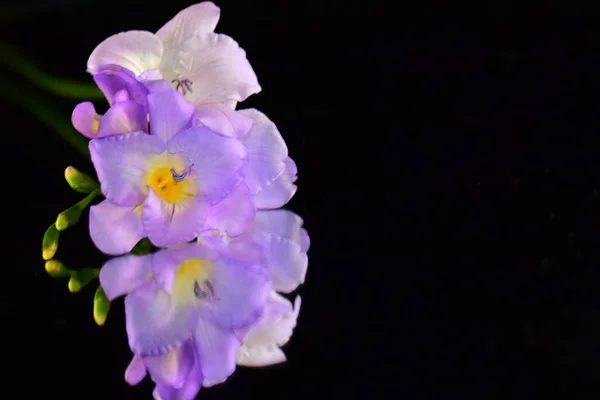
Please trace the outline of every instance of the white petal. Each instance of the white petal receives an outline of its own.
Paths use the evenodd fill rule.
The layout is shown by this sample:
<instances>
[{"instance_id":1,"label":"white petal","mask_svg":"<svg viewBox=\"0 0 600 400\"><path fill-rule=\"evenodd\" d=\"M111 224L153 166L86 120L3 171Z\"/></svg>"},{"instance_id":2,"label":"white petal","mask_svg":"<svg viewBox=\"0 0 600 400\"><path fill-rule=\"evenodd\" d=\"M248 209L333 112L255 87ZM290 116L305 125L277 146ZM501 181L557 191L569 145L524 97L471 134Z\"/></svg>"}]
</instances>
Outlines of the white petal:
<instances>
[{"instance_id":1,"label":"white petal","mask_svg":"<svg viewBox=\"0 0 600 400\"><path fill-rule=\"evenodd\" d=\"M113 35L106 39L96 47L88 59L87 68L89 73L94 74L97 72L99 66L109 64L118 65L130 70L137 76L148 70L155 69L159 67L161 59L163 55L163 47L159 38L151 32L143 31L128 31Z\"/></svg>"},{"instance_id":2,"label":"white petal","mask_svg":"<svg viewBox=\"0 0 600 400\"><path fill-rule=\"evenodd\" d=\"M213 32L219 20L220 14L220 9L212 2L206 1L188 7L180 12L155 33L161 40L165 50L165 58L171 49L180 48L189 39L198 33L208 33Z\"/></svg>"}]
</instances>

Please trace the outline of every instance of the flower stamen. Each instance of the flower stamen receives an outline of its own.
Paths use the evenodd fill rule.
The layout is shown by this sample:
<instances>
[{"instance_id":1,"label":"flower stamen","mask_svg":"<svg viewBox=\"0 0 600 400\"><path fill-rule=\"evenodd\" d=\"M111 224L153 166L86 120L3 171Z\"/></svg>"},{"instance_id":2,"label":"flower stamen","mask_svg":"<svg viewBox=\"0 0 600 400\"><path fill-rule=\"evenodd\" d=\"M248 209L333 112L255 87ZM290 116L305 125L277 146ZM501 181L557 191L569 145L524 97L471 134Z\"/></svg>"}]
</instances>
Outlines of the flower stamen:
<instances>
[{"instance_id":1,"label":"flower stamen","mask_svg":"<svg viewBox=\"0 0 600 400\"><path fill-rule=\"evenodd\" d=\"M170 82L172 83L176 83L176 90L178 91L182 90L181 91L183 95L186 95L188 91L191 93L193 92L191 87L192 87L193 82L191 80L187 79L181 79L183 80L177 79L175 79Z\"/></svg>"}]
</instances>

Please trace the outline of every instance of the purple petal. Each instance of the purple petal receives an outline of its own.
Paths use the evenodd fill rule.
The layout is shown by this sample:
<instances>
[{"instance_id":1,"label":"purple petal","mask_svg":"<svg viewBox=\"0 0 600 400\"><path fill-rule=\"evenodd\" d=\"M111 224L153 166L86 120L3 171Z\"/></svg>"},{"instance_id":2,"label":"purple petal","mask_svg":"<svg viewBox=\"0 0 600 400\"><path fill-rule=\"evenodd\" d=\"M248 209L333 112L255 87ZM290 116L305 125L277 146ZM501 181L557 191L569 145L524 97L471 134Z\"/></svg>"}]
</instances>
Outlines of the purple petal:
<instances>
[{"instance_id":1,"label":"purple petal","mask_svg":"<svg viewBox=\"0 0 600 400\"><path fill-rule=\"evenodd\" d=\"M142 81L145 86L149 91L151 93L159 92L172 91L173 90L173 86L167 81L163 79L147 79L149 80L144 80Z\"/></svg>"},{"instance_id":2,"label":"purple petal","mask_svg":"<svg viewBox=\"0 0 600 400\"><path fill-rule=\"evenodd\" d=\"M201 196L206 197L212 206L224 199L241 182L240 170L245 165L246 151L244 146L239 140L225 137L215 133L204 127L195 127L178 133L168 142L167 146L169 153L182 153L193 166L190 177L198 182Z\"/></svg>"},{"instance_id":3,"label":"purple petal","mask_svg":"<svg viewBox=\"0 0 600 400\"><path fill-rule=\"evenodd\" d=\"M245 232L252 223L256 214L256 208L253 201L252 196L246 184L242 182L223 200L210 208L208 220L204 229L216 229L227 233L228 236L233 237L238 236Z\"/></svg>"},{"instance_id":4,"label":"purple petal","mask_svg":"<svg viewBox=\"0 0 600 400\"><path fill-rule=\"evenodd\" d=\"M127 69L116 65L103 65L98 68L98 70L94 76L94 80L111 105L117 99L117 94L124 89L127 92L128 100L136 101L147 109L147 96L149 92L147 88L142 83L138 81L135 75ZM122 98L123 94L119 94L118 98Z\"/></svg>"},{"instance_id":5,"label":"purple petal","mask_svg":"<svg viewBox=\"0 0 600 400\"><path fill-rule=\"evenodd\" d=\"M212 385L224 382L235 370L237 352L241 344L231 329L224 329L205 321L200 320L193 337L204 380Z\"/></svg>"},{"instance_id":6,"label":"purple petal","mask_svg":"<svg viewBox=\"0 0 600 400\"><path fill-rule=\"evenodd\" d=\"M183 95L174 89L166 91L151 92L148 96L148 105L150 117L151 134L162 138L165 143L176 134L190 125L192 116L195 109L194 105L187 101Z\"/></svg>"},{"instance_id":7,"label":"purple petal","mask_svg":"<svg viewBox=\"0 0 600 400\"><path fill-rule=\"evenodd\" d=\"M245 180L253 194L257 193L273 183L283 172L285 168L284 160L288 157L287 147L282 137L274 123L267 118L264 114L254 109L246 109L238 112L252 119L254 123L249 133L241 139L247 147L248 153L248 164L246 169Z\"/></svg>"},{"instance_id":8,"label":"purple petal","mask_svg":"<svg viewBox=\"0 0 600 400\"><path fill-rule=\"evenodd\" d=\"M254 344L252 338L248 338L249 335L259 332L269 325L286 315L293 312L293 307L291 302L274 291L272 291L269 296L266 303L262 314L258 321L245 327L235 330L236 335L243 340L244 343L249 342L249 344Z\"/></svg>"},{"instance_id":9,"label":"purple petal","mask_svg":"<svg viewBox=\"0 0 600 400\"><path fill-rule=\"evenodd\" d=\"M154 394L155 399L157 398L161 400L194 400L201 388L203 379L202 372L196 355L194 358L194 363L193 367L185 381L182 387L176 389L176 388L158 384L156 387Z\"/></svg>"},{"instance_id":10,"label":"purple petal","mask_svg":"<svg viewBox=\"0 0 600 400\"><path fill-rule=\"evenodd\" d=\"M99 127L99 123L101 116L97 114L93 104L90 102L82 102L77 105L73 111L71 119L73 125L76 130L85 136L92 139L95 138Z\"/></svg>"},{"instance_id":11,"label":"purple petal","mask_svg":"<svg viewBox=\"0 0 600 400\"><path fill-rule=\"evenodd\" d=\"M141 131L148 132L147 114L143 106L134 101L124 101L113 104L102 118L99 127L97 134L98 138L116 134L130 133L137 131Z\"/></svg>"},{"instance_id":12,"label":"purple petal","mask_svg":"<svg viewBox=\"0 0 600 400\"><path fill-rule=\"evenodd\" d=\"M284 162L286 166L284 171L277 179L267 186L264 187L254 195L254 200L258 209L275 209L283 206L292 198L298 188L294 183L297 179L297 169L296 165L292 159L288 157Z\"/></svg>"},{"instance_id":13,"label":"purple petal","mask_svg":"<svg viewBox=\"0 0 600 400\"><path fill-rule=\"evenodd\" d=\"M132 293L125 298L126 326L130 347L135 354L145 357L165 354L180 347L189 339L194 328L197 324L198 315L192 303L179 303L166 292L162 290L153 282L149 282Z\"/></svg>"},{"instance_id":14,"label":"purple petal","mask_svg":"<svg viewBox=\"0 0 600 400\"><path fill-rule=\"evenodd\" d=\"M130 363L125 372L125 380L129 385L134 386L141 382L145 376L147 371L142 358L136 355L134 355Z\"/></svg>"},{"instance_id":15,"label":"purple petal","mask_svg":"<svg viewBox=\"0 0 600 400\"><path fill-rule=\"evenodd\" d=\"M308 235L302 227L303 221L298 215L286 210L258 211L255 220L251 228L253 239L264 247L268 267L273 283L274 290L285 293L295 290L297 286L304 282L308 264L307 252L309 244Z\"/></svg>"},{"instance_id":16,"label":"purple petal","mask_svg":"<svg viewBox=\"0 0 600 400\"><path fill-rule=\"evenodd\" d=\"M199 105L193 117L193 125L198 126L203 125L214 132L218 133L225 136L238 138L247 134L250 130L253 124L253 120L242 113L231 109L225 105L220 103L213 103L211 104L203 104Z\"/></svg>"},{"instance_id":17,"label":"purple petal","mask_svg":"<svg viewBox=\"0 0 600 400\"><path fill-rule=\"evenodd\" d=\"M118 255L127 253L145 236L141 220L141 210L136 207L125 207L115 205L108 200L104 201L90 208L90 217L89 228L91 239L99 250L106 254L113 255Z\"/></svg>"},{"instance_id":18,"label":"purple petal","mask_svg":"<svg viewBox=\"0 0 600 400\"><path fill-rule=\"evenodd\" d=\"M150 280L151 268L151 256L143 256L128 255L114 258L106 262L100 270L99 279L101 285L107 297L111 301L117 297L131 293L142 286Z\"/></svg>"},{"instance_id":19,"label":"purple petal","mask_svg":"<svg viewBox=\"0 0 600 400\"><path fill-rule=\"evenodd\" d=\"M160 197L153 189L149 189L148 195L142 206L142 222L144 229L150 241L155 245L159 247L169 247L193 240L202 230L206 222L209 210L209 205L203 198L197 197L193 197L189 199L184 203L175 204L167 202Z\"/></svg>"},{"instance_id":20,"label":"purple petal","mask_svg":"<svg viewBox=\"0 0 600 400\"><path fill-rule=\"evenodd\" d=\"M154 356L143 357L144 363L153 381L159 385L163 385L176 388L179 388L183 386L193 366L196 357L193 342L189 340L180 347L165 354Z\"/></svg>"},{"instance_id":21,"label":"purple petal","mask_svg":"<svg viewBox=\"0 0 600 400\"><path fill-rule=\"evenodd\" d=\"M112 104L114 104L127 101L131 101L128 93L126 89L122 89L120 90L114 94L111 105Z\"/></svg>"},{"instance_id":22,"label":"purple petal","mask_svg":"<svg viewBox=\"0 0 600 400\"><path fill-rule=\"evenodd\" d=\"M116 204L124 206L136 206L142 203L146 195L146 175L149 159L154 155L161 154L164 150L164 144L161 139L142 132L110 136L104 138L91 140L89 144L91 157L101 184L102 191L107 198Z\"/></svg>"}]
</instances>

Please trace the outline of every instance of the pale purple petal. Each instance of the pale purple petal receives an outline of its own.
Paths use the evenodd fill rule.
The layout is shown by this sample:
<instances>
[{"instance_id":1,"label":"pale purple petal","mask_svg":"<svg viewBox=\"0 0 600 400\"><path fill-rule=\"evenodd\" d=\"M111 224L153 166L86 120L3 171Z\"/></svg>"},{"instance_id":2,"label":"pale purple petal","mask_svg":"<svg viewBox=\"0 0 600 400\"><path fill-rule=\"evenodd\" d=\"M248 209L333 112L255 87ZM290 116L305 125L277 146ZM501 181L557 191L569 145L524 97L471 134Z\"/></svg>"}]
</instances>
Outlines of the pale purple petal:
<instances>
[{"instance_id":1,"label":"pale purple petal","mask_svg":"<svg viewBox=\"0 0 600 400\"><path fill-rule=\"evenodd\" d=\"M187 96L194 104L198 106L204 103L223 103L231 101L243 101L250 95L260 92L261 88L243 49L230 37L222 34L208 33L196 33L194 37L187 41L173 58L179 60L180 67L178 73L180 79L189 79L192 83L192 92Z\"/></svg>"},{"instance_id":2,"label":"pale purple petal","mask_svg":"<svg viewBox=\"0 0 600 400\"><path fill-rule=\"evenodd\" d=\"M146 369L142 358L136 355L134 355L130 363L125 372L125 379L128 384L133 386L139 384L146 375Z\"/></svg>"},{"instance_id":3,"label":"pale purple petal","mask_svg":"<svg viewBox=\"0 0 600 400\"><path fill-rule=\"evenodd\" d=\"M193 125L198 126L203 125L215 132L225 136L238 138L247 134L250 130L253 124L253 120L242 113L231 109L225 105L220 103L214 103L210 104L202 104L198 106L193 118Z\"/></svg>"},{"instance_id":4,"label":"pale purple petal","mask_svg":"<svg viewBox=\"0 0 600 400\"><path fill-rule=\"evenodd\" d=\"M201 388L203 380L204 380L197 356L195 356L194 365L182 387L178 388L175 388L163 385L157 385L153 394L155 399L160 400L194 400Z\"/></svg>"},{"instance_id":5,"label":"pale purple petal","mask_svg":"<svg viewBox=\"0 0 600 400\"><path fill-rule=\"evenodd\" d=\"M149 282L132 293L125 298L126 327L130 347L135 354L144 357L165 354L182 346L184 342L190 338L193 330L197 324L198 315L192 303L179 303L166 292L162 290L153 282Z\"/></svg>"},{"instance_id":6,"label":"pale purple petal","mask_svg":"<svg viewBox=\"0 0 600 400\"><path fill-rule=\"evenodd\" d=\"M128 255L114 258L106 262L100 270L99 279L101 285L107 297L111 301L117 297L131 293L145 284L150 281L151 271L151 256L145 256Z\"/></svg>"},{"instance_id":7,"label":"pale purple petal","mask_svg":"<svg viewBox=\"0 0 600 400\"><path fill-rule=\"evenodd\" d=\"M287 210L258 211L251 229L253 239L264 247L267 264L273 283L274 290L285 293L295 290L297 286L304 282L308 264L308 258L306 253L308 249L309 241L306 231L302 228L303 222L299 216Z\"/></svg>"},{"instance_id":8,"label":"pale purple petal","mask_svg":"<svg viewBox=\"0 0 600 400\"><path fill-rule=\"evenodd\" d=\"M112 203L108 200L104 201L90 208L89 232L92 240L98 249L106 254L113 255L118 255L127 253L145 236L141 220L141 209L129 206L119 206Z\"/></svg>"},{"instance_id":9,"label":"pale purple petal","mask_svg":"<svg viewBox=\"0 0 600 400\"><path fill-rule=\"evenodd\" d=\"M160 138L140 132L110 136L104 138L91 140L89 146L91 157L101 184L102 191L107 198L116 204L124 206L136 206L142 203L146 195L146 176L149 159L154 155L161 154L164 150L164 144Z\"/></svg>"},{"instance_id":10,"label":"pale purple petal","mask_svg":"<svg viewBox=\"0 0 600 400\"><path fill-rule=\"evenodd\" d=\"M144 363L153 381L159 385L163 385L175 388L179 388L183 386L193 366L196 357L193 342L189 340L179 347L165 354L154 356L148 356L143 358Z\"/></svg>"},{"instance_id":11,"label":"pale purple petal","mask_svg":"<svg viewBox=\"0 0 600 400\"><path fill-rule=\"evenodd\" d=\"M241 344L239 340L231 329L224 329L212 324L207 321L200 320L193 337L202 372L205 382L204 386L217 384L225 381L235 370L237 352Z\"/></svg>"},{"instance_id":12,"label":"pale purple petal","mask_svg":"<svg viewBox=\"0 0 600 400\"><path fill-rule=\"evenodd\" d=\"M191 125L191 118L195 109L194 105L187 101L183 95L174 89L169 90L153 92L148 95L148 105L150 117L151 134L162 138L165 143L179 132Z\"/></svg>"},{"instance_id":13,"label":"pale purple petal","mask_svg":"<svg viewBox=\"0 0 600 400\"><path fill-rule=\"evenodd\" d=\"M111 105L112 104L114 104L127 101L130 101L130 97L126 88L123 89L119 90L114 94Z\"/></svg>"},{"instance_id":14,"label":"pale purple petal","mask_svg":"<svg viewBox=\"0 0 600 400\"><path fill-rule=\"evenodd\" d=\"M196 197L191 198L184 203L176 204L167 202L158 196L153 189L148 189L148 194L142 206L142 222L144 229L150 241L155 245L159 247L169 247L193 240L202 230L206 222L209 210L209 205L204 198Z\"/></svg>"},{"instance_id":15,"label":"pale purple petal","mask_svg":"<svg viewBox=\"0 0 600 400\"><path fill-rule=\"evenodd\" d=\"M169 91L173 90L173 86L167 81L163 79L150 79L142 81L144 85L148 90L150 94L151 93Z\"/></svg>"},{"instance_id":16,"label":"pale purple petal","mask_svg":"<svg viewBox=\"0 0 600 400\"><path fill-rule=\"evenodd\" d=\"M195 127L178 133L168 142L167 146L169 153L182 153L187 159L189 164L194 164L188 179L193 179L198 182L201 196L207 198L211 205L218 203L226 197L241 181L240 172L246 161L246 148L239 140L225 137L211 131L205 127Z\"/></svg>"},{"instance_id":17,"label":"pale purple petal","mask_svg":"<svg viewBox=\"0 0 600 400\"><path fill-rule=\"evenodd\" d=\"M275 209L283 206L292 198L298 188L294 183L297 179L297 166L289 156L284 162L286 166L282 174L270 184L264 187L254 195L254 200L258 209Z\"/></svg>"},{"instance_id":18,"label":"pale purple petal","mask_svg":"<svg viewBox=\"0 0 600 400\"><path fill-rule=\"evenodd\" d=\"M121 91L125 90L127 95L127 100L136 101L147 109L147 96L149 92L147 88L142 84L130 70L117 65L110 65L104 65L99 67L97 72L94 76L94 80L110 104L118 102L125 98Z\"/></svg>"},{"instance_id":19,"label":"pale purple petal","mask_svg":"<svg viewBox=\"0 0 600 400\"><path fill-rule=\"evenodd\" d=\"M163 46L161 41L157 36L150 32L133 30L116 34L106 39L97 46L93 51L88 60L87 65L88 72L94 75L100 71L100 67L107 64L111 64L118 65L131 71L137 76L147 70L158 68L163 54Z\"/></svg>"},{"instance_id":20,"label":"pale purple petal","mask_svg":"<svg viewBox=\"0 0 600 400\"><path fill-rule=\"evenodd\" d=\"M284 161L288 156L288 149L283 139L276 126L266 115L255 109L238 110L238 112L252 119L254 123L248 134L241 139L247 147L248 153L248 164L246 169L245 180L249 187L253 195L257 193L273 183L283 172L286 166Z\"/></svg>"},{"instance_id":21,"label":"pale purple petal","mask_svg":"<svg viewBox=\"0 0 600 400\"><path fill-rule=\"evenodd\" d=\"M148 132L148 127L147 116L145 108L140 104L134 101L122 101L112 105L100 120L99 128L97 134L98 138L116 134L129 133L139 131Z\"/></svg>"},{"instance_id":22,"label":"pale purple petal","mask_svg":"<svg viewBox=\"0 0 600 400\"><path fill-rule=\"evenodd\" d=\"M228 237L234 237L240 235L245 232L252 223L256 214L256 208L253 201L252 196L246 184L242 182L223 200L210 208L209 212L209 216L204 229L209 230L216 229L227 233Z\"/></svg>"},{"instance_id":23,"label":"pale purple petal","mask_svg":"<svg viewBox=\"0 0 600 400\"><path fill-rule=\"evenodd\" d=\"M220 9L213 3L209 1L206 1L189 6L181 11L161 28L155 33L162 41L165 47L177 47L183 44L197 33L204 33L213 32L219 20L220 14Z\"/></svg>"},{"instance_id":24,"label":"pale purple petal","mask_svg":"<svg viewBox=\"0 0 600 400\"><path fill-rule=\"evenodd\" d=\"M281 318L285 315L293 312L293 307L291 302L273 290L267 300L262 315L255 323L239 329L235 330L236 335L245 343L253 344L252 338L248 338L250 334L254 334L261 331L265 327Z\"/></svg>"},{"instance_id":25,"label":"pale purple petal","mask_svg":"<svg viewBox=\"0 0 600 400\"><path fill-rule=\"evenodd\" d=\"M71 119L73 125L76 130L85 136L92 139L95 138L99 127L99 122L101 117L96 111L94 105L90 102L81 102L74 108Z\"/></svg>"}]
</instances>

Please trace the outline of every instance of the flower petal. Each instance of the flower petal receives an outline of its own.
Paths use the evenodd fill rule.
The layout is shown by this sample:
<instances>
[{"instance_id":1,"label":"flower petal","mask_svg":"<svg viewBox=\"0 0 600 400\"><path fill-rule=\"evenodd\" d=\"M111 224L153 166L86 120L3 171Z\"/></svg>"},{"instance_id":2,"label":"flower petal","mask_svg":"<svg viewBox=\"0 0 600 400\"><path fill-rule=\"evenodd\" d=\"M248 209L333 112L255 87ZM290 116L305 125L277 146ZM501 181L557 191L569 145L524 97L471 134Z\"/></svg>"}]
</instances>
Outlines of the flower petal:
<instances>
[{"instance_id":1,"label":"flower petal","mask_svg":"<svg viewBox=\"0 0 600 400\"><path fill-rule=\"evenodd\" d=\"M204 380L203 386L211 386L223 382L235 371L236 361L236 355L241 343L231 329L224 329L212 324L207 321L200 320L194 334L194 341Z\"/></svg>"},{"instance_id":2,"label":"flower petal","mask_svg":"<svg viewBox=\"0 0 600 400\"><path fill-rule=\"evenodd\" d=\"M141 382L145 376L147 371L142 358L136 355L134 355L130 363L125 372L125 380L129 385L134 386Z\"/></svg>"},{"instance_id":3,"label":"flower petal","mask_svg":"<svg viewBox=\"0 0 600 400\"><path fill-rule=\"evenodd\" d=\"M100 271L99 278L100 283L107 297L111 301L120 296L128 294L142 286L150 280L151 272L151 256L145 256L125 255L127 256L116 257L111 259L104 264Z\"/></svg>"},{"instance_id":4,"label":"flower petal","mask_svg":"<svg viewBox=\"0 0 600 400\"><path fill-rule=\"evenodd\" d=\"M177 91L171 88L171 90L153 92L148 95L148 102L151 130L151 134L162 138L165 143L177 133L190 125L192 116L195 110L194 105L187 101L183 95Z\"/></svg>"},{"instance_id":5,"label":"flower petal","mask_svg":"<svg viewBox=\"0 0 600 400\"><path fill-rule=\"evenodd\" d=\"M283 172L285 168L284 160L288 157L288 149L283 139L276 126L266 115L255 109L238 110L238 112L252 119L254 123L248 134L241 139L248 149L248 164L245 179L252 193L255 194L276 180Z\"/></svg>"},{"instance_id":6,"label":"flower petal","mask_svg":"<svg viewBox=\"0 0 600 400\"><path fill-rule=\"evenodd\" d=\"M308 264L307 252L309 244L307 232L302 227L303 221L299 216L287 210L258 211L254 223L251 229L253 239L264 247L268 267L273 283L274 290L285 293L295 290L297 286L304 282Z\"/></svg>"},{"instance_id":7,"label":"flower petal","mask_svg":"<svg viewBox=\"0 0 600 400\"><path fill-rule=\"evenodd\" d=\"M137 131L141 131L148 132L147 114L145 108L140 104L134 101L122 101L112 105L100 120L99 128L97 134L98 138L116 134L130 133Z\"/></svg>"},{"instance_id":8,"label":"flower petal","mask_svg":"<svg viewBox=\"0 0 600 400\"><path fill-rule=\"evenodd\" d=\"M182 346L167 353L161 355L144 357L143 361L153 381L159 385L163 385L175 388L179 388L183 386L194 364L196 356L192 340L187 340Z\"/></svg>"},{"instance_id":9,"label":"flower petal","mask_svg":"<svg viewBox=\"0 0 600 400\"><path fill-rule=\"evenodd\" d=\"M178 56L172 56L180 61L180 65L175 71L173 78L186 79L192 81L192 89L188 97L197 107L203 103L222 103L234 101L241 102L251 95L260 92L261 88L243 49L230 37L222 34L208 33L197 33L192 39L188 40L180 50Z\"/></svg>"},{"instance_id":10,"label":"flower petal","mask_svg":"<svg viewBox=\"0 0 600 400\"><path fill-rule=\"evenodd\" d=\"M233 237L240 235L245 232L252 223L256 214L256 208L253 201L252 196L247 185L242 182L223 200L210 208L209 215L204 229L209 230L216 229L227 233L228 236Z\"/></svg>"},{"instance_id":11,"label":"flower petal","mask_svg":"<svg viewBox=\"0 0 600 400\"><path fill-rule=\"evenodd\" d=\"M158 384L153 394L156 400L194 400L197 394L200 390L204 379L202 373L197 356L195 356L194 365L182 387L176 389L176 388Z\"/></svg>"},{"instance_id":12,"label":"flower petal","mask_svg":"<svg viewBox=\"0 0 600 400\"><path fill-rule=\"evenodd\" d=\"M197 197L189 199L186 203L176 204L167 202L160 198L153 189L149 189L149 192L142 206L142 222L144 229L150 241L158 247L169 247L193 240L202 230L206 222L209 210L209 205L203 198Z\"/></svg>"},{"instance_id":13,"label":"flower petal","mask_svg":"<svg viewBox=\"0 0 600 400\"><path fill-rule=\"evenodd\" d=\"M193 165L189 178L198 181L201 196L207 198L211 205L218 203L226 197L241 181L240 172L246 161L246 149L242 143L236 139L224 137L204 127L194 127L176 134L166 145L170 153L181 153L186 157L189 163Z\"/></svg>"},{"instance_id":14,"label":"flower petal","mask_svg":"<svg viewBox=\"0 0 600 400\"><path fill-rule=\"evenodd\" d=\"M298 188L294 183L297 179L297 166L289 156L284 162L286 166L282 174L270 184L263 187L255 193L254 198L255 203L258 209L274 209L282 207L292 198Z\"/></svg>"},{"instance_id":15,"label":"flower petal","mask_svg":"<svg viewBox=\"0 0 600 400\"><path fill-rule=\"evenodd\" d=\"M225 136L238 138L247 134L250 130L253 124L253 120L242 113L231 109L225 105L220 103L212 103L210 104L202 104L197 107L197 110L193 117L193 125L198 126L203 125L215 132Z\"/></svg>"},{"instance_id":16,"label":"flower petal","mask_svg":"<svg viewBox=\"0 0 600 400\"><path fill-rule=\"evenodd\" d=\"M82 102L77 105L73 111L71 119L73 125L76 130L85 136L92 139L95 138L99 127L99 122L101 117L96 111L94 105L90 102Z\"/></svg>"},{"instance_id":17,"label":"flower petal","mask_svg":"<svg viewBox=\"0 0 600 400\"><path fill-rule=\"evenodd\" d=\"M277 340L270 335L271 330L265 328L271 324L279 320L284 316L293 312L293 307L291 302L273 290L267 300L262 315L255 323L239 329L235 330L236 335L241 338L244 344L249 345L259 345L268 342L277 342Z\"/></svg>"},{"instance_id":18,"label":"flower petal","mask_svg":"<svg viewBox=\"0 0 600 400\"><path fill-rule=\"evenodd\" d=\"M188 7L181 11L161 28L155 33L162 41L166 53L171 49L180 47L197 33L206 33L213 32L219 20L220 14L220 9L213 2L205 1Z\"/></svg>"},{"instance_id":19,"label":"flower petal","mask_svg":"<svg viewBox=\"0 0 600 400\"><path fill-rule=\"evenodd\" d=\"M122 92L124 89L127 94L127 100L132 100L137 102L147 109L147 102L146 98L149 92L147 88L137 79L133 72L120 66L111 64L100 66L94 76L94 80L107 99L110 105L126 99Z\"/></svg>"},{"instance_id":20,"label":"flower petal","mask_svg":"<svg viewBox=\"0 0 600 400\"><path fill-rule=\"evenodd\" d=\"M130 70L137 76L147 70L158 68L163 54L163 48L161 40L151 32L134 30L113 35L106 39L96 47L90 56L87 63L87 68L89 73L94 74L98 72L100 66L108 64L112 64L121 66Z\"/></svg>"},{"instance_id":21,"label":"flower petal","mask_svg":"<svg viewBox=\"0 0 600 400\"><path fill-rule=\"evenodd\" d=\"M134 132L128 134L116 135L90 141L89 146L91 157L101 184L102 191L107 198L117 205L128 206L136 206L142 203L146 195L145 181L148 159L152 156L164 152L164 144L160 138L141 132Z\"/></svg>"},{"instance_id":22,"label":"flower petal","mask_svg":"<svg viewBox=\"0 0 600 400\"><path fill-rule=\"evenodd\" d=\"M125 207L116 205L105 199L104 201L90 208L90 217L89 228L91 239L99 250L106 254L113 255L118 255L127 253L145 236L141 220L141 211L135 207Z\"/></svg>"},{"instance_id":23,"label":"flower petal","mask_svg":"<svg viewBox=\"0 0 600 400\"><path fill-rule=\"evenodd\" d=\"M125 298L126 326L130 347L135 354L144 357L165 354L182 346L185 341L189 339L194 328L197 324L198 314L192 304L184 304L178 303L166 292L162 290L153 282L149 282L132 293Z\"/></svg>"}]
</instances>

